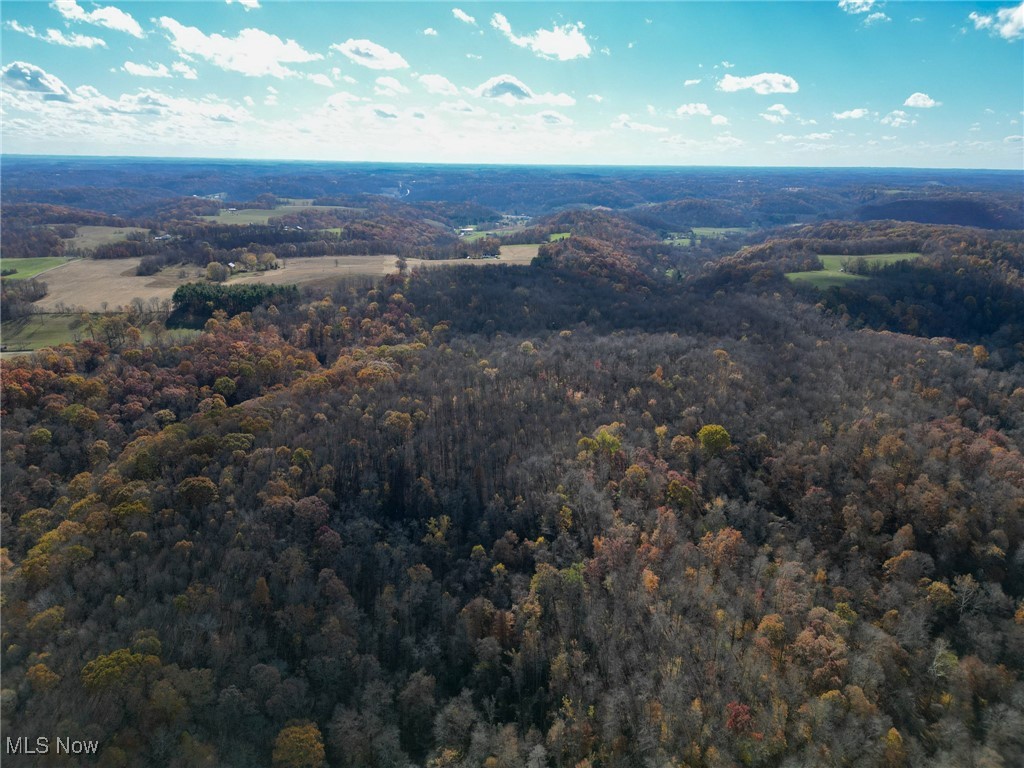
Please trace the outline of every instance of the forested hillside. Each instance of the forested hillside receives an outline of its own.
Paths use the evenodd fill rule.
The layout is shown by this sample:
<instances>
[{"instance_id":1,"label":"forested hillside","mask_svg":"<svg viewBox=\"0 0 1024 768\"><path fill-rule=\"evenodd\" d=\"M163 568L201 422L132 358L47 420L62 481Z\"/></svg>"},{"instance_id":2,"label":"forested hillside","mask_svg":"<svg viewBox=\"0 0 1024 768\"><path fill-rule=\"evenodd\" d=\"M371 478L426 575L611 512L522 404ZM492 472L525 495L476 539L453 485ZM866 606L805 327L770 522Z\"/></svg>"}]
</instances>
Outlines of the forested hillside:
<instances>
[{"instance_id":1,"label":"forested hillside","mask_svg":"<svg viewBox=\"0 0 1024 768\"><path fill-rule=\"evenodd\" d=\"M761 234L734 253L666 246L656 229L686 224L697 207L686 202L631 214L568 211L536 224L569 236L541 246L533 266L435 269L295 290L234 292L196 286L175 295L177 310L205 326L194 336L124 333L113 346L94 339L3 362L3 733L98 739L99 755L73 763L6 755L9 765L356 766L1010 766L1024 762L1024 336L1021 233L909 224L829 222ZM791 284L785 273L821 270L820 255L905 252L917 257L825 291ZM435 206L430 216L485 214Z\"/></svg>"}]
</instances>

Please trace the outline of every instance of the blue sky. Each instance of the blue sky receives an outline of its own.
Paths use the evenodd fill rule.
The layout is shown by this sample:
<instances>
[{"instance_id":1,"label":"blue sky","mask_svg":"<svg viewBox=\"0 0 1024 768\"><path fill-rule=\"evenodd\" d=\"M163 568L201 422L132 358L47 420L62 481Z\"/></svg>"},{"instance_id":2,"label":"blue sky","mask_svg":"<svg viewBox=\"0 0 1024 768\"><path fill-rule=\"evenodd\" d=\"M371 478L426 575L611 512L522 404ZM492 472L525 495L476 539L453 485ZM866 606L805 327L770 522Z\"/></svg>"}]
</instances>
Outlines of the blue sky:
<instances>
[{"instance_id":1,"label":"blue sky","mask_svg":"<svg viewBox=\"0 0 1024 768\"><path fill-rule=\"evenodd\" d=\"M207 0L196 2L2 2L2 136L4 153L121 155L486 163L959 167L1024 168L1024 3L832 1L790 2L362 3L292 0Z\"/></svg>"}]
</instances>

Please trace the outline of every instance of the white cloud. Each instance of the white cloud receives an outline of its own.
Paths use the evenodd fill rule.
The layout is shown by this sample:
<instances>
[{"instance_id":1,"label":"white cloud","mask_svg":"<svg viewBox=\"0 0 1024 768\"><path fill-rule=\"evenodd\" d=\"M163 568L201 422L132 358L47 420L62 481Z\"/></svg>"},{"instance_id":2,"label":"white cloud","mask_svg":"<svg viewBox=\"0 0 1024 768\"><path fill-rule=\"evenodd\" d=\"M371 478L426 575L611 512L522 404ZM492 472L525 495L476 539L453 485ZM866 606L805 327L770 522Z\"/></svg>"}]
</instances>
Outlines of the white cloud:
<instances>
[{"instance_id":1,"label":"white cloud","mask_svg":"<svg viewBox=\"0 0 1024 768\"><path fill-rule=\"evenodd\" d=\"M869 115L869 110L862 108L857 108L837 113L833 113L833 118L838 120L857 119L863 118Z\"/></svg>"},{"instance_id":2,"label":"white cloud","mask_svg":"<svg viewBox=\"0 0 1024 768\"><path fill-rule=\"evenodd\" d=\"M255 103L251 96L246 95L243 99L244 103L251 107L254 106Z\"/></svg>"},{"instance_id":3,"label":"white cloud","mask_svg":"<svg viewBox=\"0 0 1024 768\"><path fill-rule=\"evenodd\" d=\"M399 54L369 40L365 39L349 39L345 43L332 45L331 48L340 52L354 62L370 69L391 70L405 68L409 66L405 59Z\"/></svg>"},{"instance_id":4,"label":"white cloud","mask_svg":"<svg viewBox=\"0 0 1024 768\"><path fill-rule=\"evenodd\" d=\"M137 38L142 38L144 35L140 26L131 15L113 6L98 7L91 11L86 11L74 0L54 0L50 6L56 10L67 20L88 23L129 34Z\"/></svg>"},{"instance_id":5,"label":"white cloud","mask_svg":"<svg viewBox=\"0 0 1024 768\"><path fill-rule=\"evenodd\" d=\"M226 0L227 4L237 3L243 6L246 12L260 8L260 4L259 0Z\"/></svg>"},{"instance_id":6,"label":"white cloud","mask_svg":"<svg viewBox=\"0 0 1024 768\"><path fill-rule=\"evenodd\" d=\"M172 48L183 57L198 56L207 60L224 70L242 73L248 76L271 76L279 78L294 76L299 74L283 65L290 63L302 63L322 59L321 55L308 52L293 40L282 41L279 37L255 28L242 29L234 39L217 34L207 35L197 28L185 26L170 17L160 17L158 24L168 32Z\"/></svg>"},{"instance_id":7,"label":"white cloud","mask_svg":"<svg viewBox=\"0 0 1024 768\"><path fill-rule=\"evenodd\" d=\"M976 30L988 29L992 27L994 22L994 17L990 15L982 15L975 12L971 12L968 17L974 24Z\"/></svg>"},{"instance_id":8,"label":"white cloud","mask_svg":"<svg viewBox=\"0 0 1024 768\"><path fill-rule=\"evenodd\" d=\"M684 87L694 86L700 83L702 79L689 79L684 81Z\"/></svg>"},{"instance_id":9,"label":"white cloud","mask_svg":"<svg viewBox=\"0 0 1024 768\"><path fill-rule=\"evenodd\" d=\"M610 127L646 133L663 133L668 131L667 128L631 121L629 114L620 114Z\"/></svg>"},{"instance_id":10,"label":"white cloud","mask_svg":"<svg viewBox=\"0 0 1024 768\"><path fill-rule=\"evenodd\" d=\"M348 92L342 91L333 94L326 100L325 105L330 109L339 110L347 108L350 104L365 100Z\"/></svg>"},{"instance_id":11,"label":"white cloud","mask_svg":"<svg viewBox=\"0 0 1024 768\"><path fill-rule=\"evenodd\" d=\"M604 98L602 95L596 94L588 94L587 98L597 103L603 102Z\"/></svg>"},{"instance_id":12,"label":"white cloud","mask_svg":"<svg viewBox=\"0 0 1024 768\"><path fill-rule=\"evenodd\" d=\"M129 114L152 114L178 118L197 118L218 122L237 123L247 121L250 117L248 111L242 108L233 106L222 101L208 98L197 100L181 97L174 97L151 90L143 90L136 94L124 94L115 102L91 89L90 95L93 101L93 106L100 111ZM82 88L76 90L76 94L84 95Z\"/></svg>"},{"instance_id":13,"label":"white cloud","mask_svg":"<svg viewBox=\"0 0 1024 768\"><path fill-rule=\"evenodd\" d=\"M683 104L676 109L675 114L681 116L691 116L698 115L711 117L711 111L707 104L703 103L690 103L688 104Z\"/></svg>"},{"instance_id":14,"label":"white cloud","mask_svg":"<svg viewBox=\"0 0 1024 768\"><path fill-rule=\"evenodd\" d=\"M39 97L45 101L72 101L74 98L71 91L59 78L32 64L25 62L15 61L0 70L0 81L5 89L27 93Z\"/></svg>"},{"instance_id":15,"label":"white cloud","mask_svg":"<svg viewBox=\"0 0 1024 768\"><path fill-rule=\"evenodd\" d=\"M491 26L500 32L514 45L531 50L543 58L563 61L589 57L592 50L583 31L584 26L581 22L571 23L560 27L556 25L551 29L539 29L531 35L518 36L514 34L506 17L496 12L491 18Z\"/></svg>"},{"instance_id":16,"label":"white cloud","mask_svg":"<svg viewBox=\"0 0 1024 768\"><path fill-rule=\"evenodd\" d=\"M329 88L333 88L334 84L326 74L318 73L307 75L307 79L315 84Z\"/></svg>"},{"instance_id":17,"label":"white cloud","mask_svg":"<svg viewBox=\"0 0 1024 768\"><path fill-rule=\"evenodd\" d=\"M875 4L876 0L839 0L838 7L843 11L850 14L861 14L870 12Z\"/></svg>"},{"instance_id":18,"label":"white cloud","mask_svg":"<svg viewBox=\"0 0 1024 768\"><path fill-rule=\"evenodd\" d=\"M735 67L735 65L727 60L722 60L724 61L720 62L720 66L725 69L731 69Z\"/></svg>"},{"instance_id":19,"label":"white cloud","mask_svg":"<svg viewBox=\"0 0 1024 768\"><path fill-rule=\"evenodd\" d=\"M1014 41L1024 37L1024 1L1020 5L999 9L995 15L983 15L973 11L968 17L974 24L976 30L987 29L1007 41Z\"/></svg>"},{"instance_id":20,"label":"white cloud","mask_svg":"<svg viewBox=\"0 0 1024 768\"><path fill-rule=\"evenodd\" d=\"M428 27L421 32L425 36L438 36L438 33L436 29Z\"/></svg>"},{"instance_id":21,"label":"white cloud","mask_svg":"<svg viewBox=\"0 0 1024 768\"><path fill-rule=\"evenodd\" d=\"M171 69L181 75L185 80L194 80L198 78L196 70L184 62L179 61L172 64Z\"/></svg>"},{"instance_id":22,"label":"white cloud","mask_svg":"<svg viewBox=\"0 0 1024 768\"><path fill-rule=\"evenodd\" d=\"M777 103L767 108L764 113L759 113L761 117L768 122L776 125L784 123L786 118L792 114L782 103Z\"/></svg>"},{"instance_id":23,"label":"white cloud","mask_svg":"<svg viewBox=\"0 0 1024 768\"><path fill-rule=\"evenodd\" d=\"M831 140L833 136L831 133L810 133L812 134L807 134L804 138L808 140L815 141L824 141Z\"/></svg>"},{"instance_id":24,"label":"white cloud","mask_svg":"<svg viewBox=\"0 0 1024 768\"><path fill-rule=\"evenodd\" d=\"M168 78L172 77L171 73L167 66L163 64L157 64L145 65L127 61L123 64L123 70L129 74L139 77L162 78Z\"/></svg>"},{"instance_id":25,"label":"white cloud","mask_svg":"<svg viewBox=\"0 0 1024 768\"><path fill-rule=\"evenodd\" d=\"M799 85L795 79L787 75L776 73L761 73L756 75L745 77L739 77L727 74L719 82L717 86L718 90L729 92L734 92L746 89L750 89L761 95L777 93L793 93L799 91Z\"/></svg>"},{"instance_id":26,"label":"white cloud","mask_svg":"<svg viewBox=\"0 0 1024 768\"><path fill-rule=\"evenodd\" d=\"M459 8L452 8L452 15L458 20L471 25L476 25L476 19Z\"/></svg>"},{"instance_id":27,"label":"white cloud","mask_svg":"<svg viewBox=\"0 0 1024 768\"><path fill-rule=\"evenodd\" d=\"M724 126L729 124L728 118L722 115L714 115L711 119L711 124L718 126Z\"/></svg>"},{"instance_id":28,"label":"white cloud","mask_svg":"<svg viewBox=\"0 0 1024 768\"><path fill-rule=\"evenodd\" d=\"M550 110L546 110L535 115L536 120L542 125L548 126L557 125L572 125L574 121L565 115L556 111Z\"/></svg>"},{"instance_id":29,"label":"white cloud","mask_svg":"<svg viewBox=\"0 0 1024 768\"><path fill-rule=\"evenodd\" d=\"M67 35L60 30L52 29L47 29L45 34L40 34L31 26L24 26L13 20L8 22L4 25L8 28L42 41L66 47L79 47L83 48L106 47L106 42L100 38L74 33Z\"/></svg>"},{"instance_id":30,"label":"white cloud","mask_svg":"<svg viewBox=\"0 0 1024 768\"><path fill-rule=\"evenodd\" d=\"M458 94L458 88L451 81L439 74L425 74L418 76L417 79L429 93L443 95L453 96Z\"/></svg>"},{"instance_id":31,"label":"white cloud","mask_svg":"<svg viewBox=\"0 0 1024 768\"><path fill-rule=\"evenodd\" d=\"M476 96L493 99L511 107L518 103L548 104L555 106L571 106L575 104L575 99L564 93L555 94L551 93L537 94L514 76L506 74L493 77L474 89L468 91Z\"/></svg>"},{"instance_id":32,"label":"white cloud","mask_svg":"<svg viewBox=\"0 0 1024 768\"><path fill-rule=\"evenodd\" d=\"M879 120L883 125L888 125L895 128L899 128L915 124L917 120L911 120L905 111L901 110L894 110Z\"/></svg>"},{"instance_id":33,"label":"white cloud","mask_svg":"<svg viewBox=\"0 0 1024 768\"><path fill-rule=\"evenodd\" d=\"M907 98L903 105L915 108L930 108L941 105L941 102L937 102L925 93L916 92Z\"/></svg>"},{"instance_id":34,"label":"white cloud","mask_svg":"<svg viewBox=\"0 0 1024 768\"><path fill-rule=\"evenodd\" d=\"M863 23L868 26L878 23L887 22L892 21L884 12L876 12L869 15L865 18Z\"/></svg>"},{"instance_id":35,"label":"white cloud","mask_svg":"<svg viewBox=\"0 0 1024 768\"><path fill-rule=\"evenodd\" d=\"M400 94L405 94L409 92L408 88L395 78L390 76L383 76L377 78L375 82L375 94L387 97L393 97Z\"/></svg>"},{"instance_id":36,"label":"white cloud","mask_svg":"<svg viewBox=\"0 0 1024 768\"><path fill-rule=\"evenodd\" d=\"M1019 144L1024 142L1024 136L1020 135L1009 135L1011 136L1006 136L1003 140L1004 143L1011 144Z\"/></svg>"},{"instance_id":37,"label":"white cloud","mask_svg":"<svg viewBox=\"0 0 1024 768\"><path fill-rule=\"evenodd\" d=\"M476 60L482 60L483 56L471 53L466 53L465 56L467 59Z\"/></svg>"}]
</instances>

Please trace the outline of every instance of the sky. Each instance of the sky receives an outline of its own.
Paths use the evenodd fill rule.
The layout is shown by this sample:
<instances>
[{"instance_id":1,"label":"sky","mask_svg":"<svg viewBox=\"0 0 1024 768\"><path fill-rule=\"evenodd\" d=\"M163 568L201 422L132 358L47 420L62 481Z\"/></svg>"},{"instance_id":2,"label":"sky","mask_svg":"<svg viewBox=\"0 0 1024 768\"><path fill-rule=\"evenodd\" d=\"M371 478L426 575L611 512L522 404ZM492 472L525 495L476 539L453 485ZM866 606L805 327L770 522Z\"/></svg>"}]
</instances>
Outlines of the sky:
<instances>
[{"instance_id":1,"label":"sky","mask_svg":"<svg viewBox=\"0 0 1024 768\"><path fill-rule=\"evenodd\" d=\"M855 0L788 2L341 2L297 0L203 0L188 2L1 1L0 138L6 154L137 156L406 162L627 165L841 166L1024 169L1024 3Z\"/></svg>"}]
</instances>

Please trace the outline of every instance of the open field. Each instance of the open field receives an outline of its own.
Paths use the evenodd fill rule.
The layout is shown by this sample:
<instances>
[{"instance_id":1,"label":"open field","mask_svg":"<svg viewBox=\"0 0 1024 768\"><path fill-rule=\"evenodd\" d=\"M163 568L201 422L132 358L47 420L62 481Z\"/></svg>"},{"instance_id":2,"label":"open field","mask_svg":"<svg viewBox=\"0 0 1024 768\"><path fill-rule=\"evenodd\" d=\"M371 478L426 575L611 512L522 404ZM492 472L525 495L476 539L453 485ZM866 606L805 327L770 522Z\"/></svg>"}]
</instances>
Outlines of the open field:
<instances>
[{"instance_id":1,"label":"open field","mask_svg":"<svg viewBox=\"0 0 1024 768\"><path fill-rule=\"evenodd\" d=\"M18 270L13 274L4 276L8 279L18 280L31 278L66 263L69 259L58 257L35 257L33 258L24 258L0 260L0 270L12 269Z\"/></svg>"},{"instance_id":2,"label":"open field","mask_svg":"<svg viewBox=\"0 0 1024 768\"><path fill-rule=\"evenodd\" d=\"M695 236L701 238L719 238L731 235L744 234L753 230L749 227L693 227L692 230Z\"/></svg>"},{"instance_id":3,"label":"open field","mask_svg":"<svg viewBox=\"0 0 1024 768\"><path fill-rule=\"evenodd\" d=\"M13 321L5 321L0 330L0 336L6 352L31 351L45 347L76 341L81 337L81 333L84 329L77 315L36 314Z\"/></svg>"},{"instance_id":4,"label":"open field","mask_svg":"<svg viewBox=\"0 0 1024 768\"><path fill-rule=\"evenodd\" d=\"M895 263L919 258L920 253L904 253L877 254L862 256L834 255L818 255L826 270L839 271L845 264L863 258L870 266L885 266Z\"/></svg>"},{"instance_id":5,"label":"open field","mask_svg":"<svg viewBox=\"0 0 1024 768\"><path fill-rule=\"evenodd\" d=\"M850 282L868 280L864 276L836 271L821 270L819 271L811 271L786 273L785 277L792 282L802 284L807 284L819 289L842 285Z\"/></svg>"},{"instance_id":6,"label":"open field","mask_svg":"<svg viewBox=\"0 0 1024 768\"><path fill-rule=\"evenodd\" d=\"M66 314L35 314L25 318L4 322L0 331L5 357L33 351L66 343L71 343L89 338L89 332L86 325L82 323L80 314L74 313ZM190 329L172 329L164 331L165 338L184 339L198 332ZM143 337L146 341L152 341L150 333L144 330Z\"/></svg>"},{"instance_id":7,"label":"open field","mask_svg":"<svg viewBox=\"0 0 1024 768\"><path fill-rule=\"evenodd\" d=\"M78 225L76 237L64 239L67 248L90 252L99 246L123 241L127 239L129 233L138 232L146 233L146 229L134 227L121 227Z\"/></svg>"},{"instance_id":8,"label":"open field","mask_svg":"<svg viewBox=\"0 0 1024 768\"><path fill-rule=\"evenodd\" d=\"M819 258L824 266L824 270L786 273L786 277L792 282L808 284L820 289L837 286L856 281L869 279L868 277L843 271L846 264L857 259L862 259L871 265L884 266L902 261L910 260L919 257L920 253L892 253L860 256L834 255L820 255Z\"/></svg>"},{"instance_id":9,"label":"open field","mask_svg":"<svg viewBox=\"0 0 1024 768\"><path fill-rule=\"evenodd\" d=\"M514 227L510 227L471 232L459 237L464 241L471 242L487 237L499 237L521 231L526 227L518 226Z\"/></svg>"},{"instance_id":10,"label":"open field","mask_svg":"<svg viewBox=\"0 0 1024 768\"><path fill-rule=\"evenodd\" d=\"M147 303L154 299L161 301L170 298L178 285L205 279L205 270L193 265L166 268L154 276L137 276L135 271L140 259L79 260L54 269L46 275L50 293L34 305L42 312L54 312L66 307L91 311L113 310L138 298ZM394 272L396 257L392 255L369 256L334 256L286 259L284 268L258 273L244 273L230 278L229 284L253 282L287 284L306 284L345 277L380 276ZM409 269L459 265L528 264L537 254L538 244L502 246L500 258L475 260L406 260Z\"/></svg>"},{"instance_id":11,"label":"open field","mask_svg":"<svg viewBox=\"0 0 1024 768\"><path fill-rule=\"evenodd\" d=\"M549 242L554 242L565 239L569 238L572 234L569 232L560 232L558 233L552 233L549 237Z\"/></svg>"},{"instance_id":12,"label":"open field","mask_svg":"<svg viewBox=\"0 0 1024 768\"><path fill-rule=\"evenodd\" d=\"M203 216L202 219L221 224L237 224L241 225L256 224L266 225L271 219L306 210L316 209L329 210L358 210L339 206L315 206L307 204L299 204L295 205L284 205L271 209L245 209L233 210L223 209L217 216Z\"/></svg>"}]
</instances>

